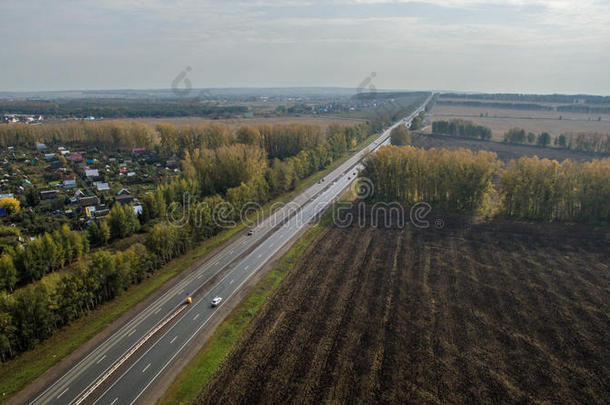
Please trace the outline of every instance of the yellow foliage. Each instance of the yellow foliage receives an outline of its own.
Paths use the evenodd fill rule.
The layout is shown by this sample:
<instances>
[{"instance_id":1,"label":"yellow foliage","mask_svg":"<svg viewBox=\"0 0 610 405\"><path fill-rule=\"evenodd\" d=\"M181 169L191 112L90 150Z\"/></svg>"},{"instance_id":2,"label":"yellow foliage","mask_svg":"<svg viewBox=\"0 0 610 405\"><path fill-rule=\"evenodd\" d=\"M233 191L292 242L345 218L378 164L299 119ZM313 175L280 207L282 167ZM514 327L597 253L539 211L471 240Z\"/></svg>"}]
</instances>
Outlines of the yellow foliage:
<instances>
[{"instance_id":1,"label":"yellow foliage","mask_svg":"<svg viewBox=\"0 0 610 405\"><path fill-rule=\"evenodd\" d=\"M0 200L0 208L4 208L5 209L7 213L18 213L20 209L20 202L16 198L10 197L6 197Z\"/></svg>"}]
</instances>

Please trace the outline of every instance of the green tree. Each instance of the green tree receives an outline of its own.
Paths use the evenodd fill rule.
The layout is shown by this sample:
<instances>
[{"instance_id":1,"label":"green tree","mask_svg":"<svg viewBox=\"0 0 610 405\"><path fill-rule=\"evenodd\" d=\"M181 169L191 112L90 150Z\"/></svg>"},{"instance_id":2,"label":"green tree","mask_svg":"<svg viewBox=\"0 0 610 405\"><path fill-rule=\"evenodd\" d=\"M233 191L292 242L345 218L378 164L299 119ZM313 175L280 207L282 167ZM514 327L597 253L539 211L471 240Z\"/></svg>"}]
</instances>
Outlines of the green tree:
<instances>
[{"instance_id":1,"label":"green tree","mask_svg":"<svg viewBox=\"0 0 610 405\"><path fill-rule=\"evenodd\" d=\"M546 147L551 144L551 137L549 133L547 132L543 132L538 136L537 141L537 145L541 146Z\"/></svg>"},{"instance_id":2,"label":"green tree","mask_svg":"<svg viewBox=\"0 0 610 405\"><path fill-rule=\"evenodd\" d=\"M6 290L12 292L15 285L17 281L17 271L14 265L13 261L13 257L8 253L3 253L0 257L0 290Z\"/></svg>"},{"instance_id":3,"label":"green tree","mask_svg":"<svg viewBox=\"0 0 610 405\"><path fill-rule=\"evenodd\" d=\"M390 136L392 145L400 146L409 145L411 142L411 140L408 129L403 125L398 125L391 131Z\"/></svg>"},{"instance_id":4,"label":"green tree","mask_svg":"<svg viewBox=\"0 0 610 405\"><path fill-rule=\"evenodd\" d=\"M130 235L139 230L139 221L131 205L128 205L119 203L115 203L110 212L107 219L111 237L115 239L123 238Z\"/></svg>"}]
</instances>

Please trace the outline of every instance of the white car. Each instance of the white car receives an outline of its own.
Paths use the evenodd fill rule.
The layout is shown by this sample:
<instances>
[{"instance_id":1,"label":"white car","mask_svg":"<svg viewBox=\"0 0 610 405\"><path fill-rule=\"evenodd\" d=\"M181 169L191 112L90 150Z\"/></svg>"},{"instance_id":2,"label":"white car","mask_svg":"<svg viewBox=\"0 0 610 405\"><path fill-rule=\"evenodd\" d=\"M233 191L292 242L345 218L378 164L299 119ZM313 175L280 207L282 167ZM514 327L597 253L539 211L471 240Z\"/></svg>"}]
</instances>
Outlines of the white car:
<instances>
[{"instance_id":1,"label":"white car","mask_svg":"<svg viewBox=\"0 0 610 405\"><path fill-rule=\"evenodd\" d=\"M222 300L222 297L218 297L217 295L211 302L211 306L214 307L218 306Z\"/></svg>"}]
</instances>

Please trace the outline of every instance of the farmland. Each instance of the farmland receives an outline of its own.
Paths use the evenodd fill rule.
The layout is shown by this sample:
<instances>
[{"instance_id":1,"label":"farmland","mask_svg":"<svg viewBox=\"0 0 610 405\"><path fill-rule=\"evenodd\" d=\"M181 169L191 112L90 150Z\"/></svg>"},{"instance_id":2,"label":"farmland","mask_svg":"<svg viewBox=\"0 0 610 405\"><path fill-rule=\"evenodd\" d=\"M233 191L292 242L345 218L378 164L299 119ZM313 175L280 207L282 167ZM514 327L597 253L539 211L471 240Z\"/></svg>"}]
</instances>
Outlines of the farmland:
<instances>
[{"instance_id":1,"label":"farmland","mask_svg":"<svg viewBox=\"0 0 610 405\"><path fill-rule=\"evenodd\" d=\"M122 121L135 121L145 123L153 126L160 123L167 123L175 125L221 124L226 125L233 130L245 125L282 124L300 123L320 126L323 130L333 124L346 125L354 125L362 122L364 120L348 118L348 119L305 116L280 116L278 117L233 118L221 119L210 119L202 117L179 117L157 118L136 118L128 120L119 120Z\"/></svg>"},{"instance_id":2,"label":"farmland","mask_svg":"<svg viewBox=\"0 0 610 405\"><path fill-rule=\"evenodd\" d=\"M554 148L546 148L533 145L520 145L508 144L499 142L474 139L467 139L458 137L450 136L421 133L411 133L411 145L424 149L435 148L457 149L462 148L469 149L476 152L484 150L493 152L497 154L499 159L506 162L512 159L518 159L521 157L528 157L537 156L541 158L551 159L561 161L568 159L575 161L588 161L595 158L598 159L607 156L603 154L584 152L566 149Z\"/></svg>"},{"instance_id":3,"label":"farmland","mask_svg":"<svg viewBox=\"0 0 610 405\"><path fill-rule=\"evenodd\" d=\"M571 226L518 224L499 220L483 223L445 216L443 229L375 228L370 226L330 227L299 262L249 326L222 366L198 397L197 404L274 402L325 403L517 403L603 403L610 393L608 382L610 354L607 332L610 319L608 229Z\"/></svg>"},{"instance_id":4,"label":"farmland","mask_svg":"<svg viewBox=\"0 0 610 405\"><path fill-rule=\"evenodd\" d=\"M527 132L539 133L545 131L555 137L563 133L593 132L606 133L610 132L610 114L590 114L566 112L530 110L521 110L501 108L496 108L490 103L489 107L478 107L458 105L435 105L431 111L431 121L444 120L459 118L472 121L476 124L491 128L494 140L502 140L505 132L514 127L522 128ZM597 120L601 117L601 121Z\"/></svg>"}]
</instances>

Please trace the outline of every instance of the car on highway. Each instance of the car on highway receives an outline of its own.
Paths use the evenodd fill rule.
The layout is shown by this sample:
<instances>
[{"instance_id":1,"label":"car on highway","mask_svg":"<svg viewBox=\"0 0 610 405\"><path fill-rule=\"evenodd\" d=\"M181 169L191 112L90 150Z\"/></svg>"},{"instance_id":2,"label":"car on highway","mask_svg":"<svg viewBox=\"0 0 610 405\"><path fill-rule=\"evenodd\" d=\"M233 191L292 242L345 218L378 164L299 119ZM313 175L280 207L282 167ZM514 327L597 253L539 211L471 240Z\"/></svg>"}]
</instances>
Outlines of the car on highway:
<instances>
[{"instance_id":1,"label":"car on highway","mask_svg":"<svg viewBox=\"0 0 610 405\"><path fill-rule=\"evenodd\" d=\"M252 236L254 232L251 228L250 230L248 230L247 234L248 236Z\"/></svg>"},{"instance_id":2,"label":"car on highway","mask_svg":"<svg viewBox=\"0 0 610 405\"><path fill-rule=\"evenodd\" d=\"M214 298L213 299L211 302L211 306L213 307L217 307L220 303L222 301L222 297L218 297L218 296Z\"/></svg>"}]
</instances>

